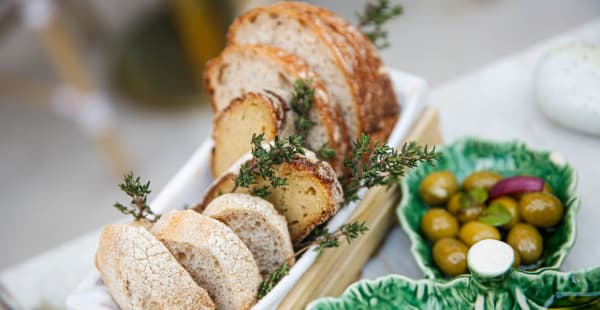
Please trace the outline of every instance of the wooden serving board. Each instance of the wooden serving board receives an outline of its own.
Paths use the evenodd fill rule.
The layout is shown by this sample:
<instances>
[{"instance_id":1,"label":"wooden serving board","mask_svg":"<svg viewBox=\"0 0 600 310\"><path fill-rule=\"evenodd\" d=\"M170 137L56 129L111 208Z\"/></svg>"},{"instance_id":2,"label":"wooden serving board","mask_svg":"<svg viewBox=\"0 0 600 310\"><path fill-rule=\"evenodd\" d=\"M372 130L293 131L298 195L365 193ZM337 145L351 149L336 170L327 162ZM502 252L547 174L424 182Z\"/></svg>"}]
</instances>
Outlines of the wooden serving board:
<instances>
[{"instance_id":1,"label":"wooden serving board","mask_svg":"<svg viewBox=\"0 0 600 310\"><path fill-rule=\"evenodd\" d=\"M358 279L363 266L370 257L378 248L390 229L397 221L395 210L400 198L400 190L396 187L389 189L382 187L377 187L369 190L350 218L347 222L358 221L364 221L369 229L367 233L349 244L343 241L339 247L326 250L305 273L290 292L279 305L279 309L297 309L304 308L308 303L317 298L327 296L336 296L342 293L350 284ZM440 131L438 114L435 108L427 107L407 137L406 141L416 141L421 144L435 145L443 143Z\"/></svg>"}]
</instances>

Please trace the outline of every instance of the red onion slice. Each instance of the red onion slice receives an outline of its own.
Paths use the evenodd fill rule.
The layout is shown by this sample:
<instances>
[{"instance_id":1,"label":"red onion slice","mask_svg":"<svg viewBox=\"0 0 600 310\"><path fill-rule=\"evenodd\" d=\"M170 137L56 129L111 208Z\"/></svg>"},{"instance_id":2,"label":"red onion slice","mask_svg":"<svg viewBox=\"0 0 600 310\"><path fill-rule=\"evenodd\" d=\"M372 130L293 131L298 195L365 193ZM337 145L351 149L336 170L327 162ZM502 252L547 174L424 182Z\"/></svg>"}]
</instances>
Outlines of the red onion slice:
<instances>
[{"instance_id":1,"label":"red onion slice","mask_svg":"<svg viewBox=\"0 0 600 310\"><path fill-rule=\"evenodd\" d=\"M514 176L503 179L498 182L490 189L488 193L488 197L490 201L501 196L521 193L528 192L539 192L543 190L544 180L540 178L528 176Z\"/></svg>"}]
</instances>

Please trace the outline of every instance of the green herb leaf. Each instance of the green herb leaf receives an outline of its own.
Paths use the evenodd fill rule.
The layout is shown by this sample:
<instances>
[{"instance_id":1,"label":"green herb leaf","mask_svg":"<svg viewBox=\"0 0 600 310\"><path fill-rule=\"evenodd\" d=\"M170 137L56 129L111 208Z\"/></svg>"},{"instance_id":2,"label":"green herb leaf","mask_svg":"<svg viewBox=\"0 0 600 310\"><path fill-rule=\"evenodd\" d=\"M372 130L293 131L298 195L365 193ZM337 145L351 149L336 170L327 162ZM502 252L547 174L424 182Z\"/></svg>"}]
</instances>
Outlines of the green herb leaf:
<instances>
[{"instance_id":1,"label":"green herb leaf","mask_svg":"<svg viewBox=\"0 0 600 310\"><path fill-rule=\"evenodd\" d=\"M402 6L398 5L390 6L389 0L378 0L374 2L372 1L367 2L363 14L357 14L359 19L359 26L361 30L377 48L381 49L389 47L388 34L387 30L383 27L386 22L400 15L403 11Z\"/></svg>"},{"instance_id":2,"label":"green herb leaf","mask_svg":"<svg viewBox=\"0 0 600 310\"><path fill-rule=\"evenodd\" d=\"M502 204L498 203L494 203L486 208L478 219L480 221L487 224L494 226L501 226L508 223L512 220L512 215Z\"/></svg>"},{"instance_id":3,"label":"green herb leaf","mask_svg":"<svg viewBox=\"0 0 600 310\"><path fill-rule=\"evenodd\" d=\"M124 176L123 182L117 186L131 198L129 205L126 205L116 202L113 206L120 211L125 214L133 216L135 220L146 220L152 222L157 221L160 217L160 215L154 214L147 202L147 196L152 192L149 188L151 182L144 183L140 181L140 177L135 177L132 171L130 173Z\"/></svg>"},{"instance_id":4,"label":"green herb leaf","mask_svg":"<svg viewBox=\"0 0 600 310\"><path fill-rule=\"evenodd\" d=\"M263 146L264 134L253 134L251 141L252 147L252 159L241 165L240 169L234 180L234 186L231 192L235 192L240 187L248 188L251 194L263 198L269 196L274 188L287 185L287 178L277 176L274 166L293 161L299 154L304 154L304 139L300 136L291 136L286 139L282 139L277 135L272 144ZM259 184L261 180L267 181L268 185L263 183Z\"/></svg>"},{"instance_id":5,"label":"green herb leaf","mask_svg":"<svg viewBox=\"0 0 600 310\"><path fill-rule=\"evenodd\" d=\"M267 277L260 284L257 296L258 299L261 299L269 293L279 281L289 273L289 265L286 263L284 263Z\"/></svg>"},{"instance_id":6,"label":"green herb leaf","mask_svg":"<svg viewBox=\"0 0 600 310\"><path fill-rule=\"evenodd\" d=\"M329 160L334 158L336 154L336 153L333 149L329 147L327 143L326 143L321 146L321 147L317 152L318 159L319 158L323 160Z\"/></svg>"},{"instance_id":7,"label":"green herb leaf","mask_svg":"<svg viewBox=\"0 0 600 310\"><path fill-rule=\"evenodd\" d=\"M488 197L488 193L485 189L477 188L467 192L460 193L460 205L462 209L466 209L483 205L486 201Z\"/></svg>"},{"instance_id":8,"label":"green herb leaf","mask_svg":"<svg viewBox=\"0 0 600 310\"><path fill-rule=\"evenodd\" d=\"M339 247L339 238L343 236L346 240L349 245L352 241L368 231L368 228L365 224L365 222L358 222L356 221L354 222L342 225L339 229L332 233L328 233L327 229L323 229L319 234L321 234L315 240L311 241L311 245L315 244L318 246L314 249L320 256L324 249L328 248Z\"/></svg>"},{"instance_id":9,"label":"green herb leaf","mask_svg":"<svg viewBox=\"0 0 600 310\"><path fill-rule=\"evenodd\" d=\"M459 193L460 197L460 205L461 209L467 209L471 207L472 207L472 201L470 195L467 193Z\"/></svg>"},{"instance_id":10,"label":"green herb leaf","mask_svg":"<svg viewBox=\"0 0 600 310\"><path fill-rule=\"evenodd\" d=\"M469 190L469 194L472 199L474 203L479 204L479 205L484 204L488 197L488 194L486 190L481 188L477 188L470 191Z\"/></svg>"},{"instance_id":11,"label":"green herb leaf","mask_svg":"<svg viewBox=\"0 0 600 310\"><path fill-rule=\"evenodd\" d=\"M311 85L312 83L312 79L297 79L294 83L294 89L290 103L291 109L298 115L294 123L297 133L305 139L311 129L316 123L310 120L310 112L314 105L314 90Z\"/></svg>"},{"instance_id":12,"label":"green herb leaf","mask_svg":"<svg viewBox=\"0 0 600 310\"><path fill-rule=\"evenodd\" d=\"M405 169L416 167L419 163L426 162L432 165L441 155L434 147L430 149L426 146L422 148L414 142L404 144L399 151L387 145L382 145L377 142L373 144L369 135L362 134L360 138L353 142L352 155L344 159L344 165L350 173L350 175L341 179L346 202L354 201L358 199L358 192L362 187L370 188L374 186L381 185L391 186L399 183L400 178L404 175Z\"/></svg>"}]
</instances>

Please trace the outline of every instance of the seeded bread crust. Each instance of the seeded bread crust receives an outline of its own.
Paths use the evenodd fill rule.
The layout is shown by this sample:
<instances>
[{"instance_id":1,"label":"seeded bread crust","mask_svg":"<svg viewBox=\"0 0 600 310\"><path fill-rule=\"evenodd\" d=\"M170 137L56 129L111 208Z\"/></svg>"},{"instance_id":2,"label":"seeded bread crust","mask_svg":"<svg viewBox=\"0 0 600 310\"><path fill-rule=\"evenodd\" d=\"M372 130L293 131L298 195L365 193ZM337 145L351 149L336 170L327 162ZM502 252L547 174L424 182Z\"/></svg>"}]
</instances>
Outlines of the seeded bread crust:
<instances>
[{"instance_id":1,"label":"seeded bread crust","mask_svg":"<svg viewBox=\"0 0 600 310\"><path fill-rule=\"evenodd\" d=\"M163 215L160 220L155 223L151 231L173 254L198 284L203 286L208 292L218 309L249 309L256 301L256 296L258 288L262 279L251 253L234 232L221 222L191 210L184 211L172 211Z\"/></svg>"},{"instance_id":2,"label":"seeded bread crust","mask_svg":"<svg viewBox=\"0 0 600 310\"><path fill-rule=\"evenodd\" d=\"M236 98L222 111L214 119L212 135L214 143L211 155L211 169L213 176L218 176L225 171L243 155L251 150L251 134L264 133L266 141L272 141L277 134L284 139L295 132L294 125L295 114L287 106L280 96L270 90L264 90L260 92L250 92ZM240 114L255 112L260 108L269 116L262 115L259 120L256 115L241 118ZM254 132L249 132L249 127L255 128Z\"/></svg>"},{"instance_id":3,"label":"seeded bread crust","mask_svg":"<svg viewBox=\"0 0 600 310\"><path fill-rule=\"evenodd\" d=\"M311 86L315 89L314 100L314 106L308 118L316 124L309 132L306 139L307 147L313 150L319 150L325 143L336 152L336 156L331 162L338 172L343 171L343 159L348 153L350 146L350 138L340 108L330 98L328 91L322 82L301 59L279 48L262 45L235 45L226 47L217 58L210 60L207 64L204 77L207 90L210 96L214 113L218 116L231 102L233 98L227 98L221 90L225 87L222 80L223 72L230 70L244 70L236 66L229 65L241 59L247 63L249 58L259 62L267 62L280 68L280 72L272 72L273 76L280 77L281 85L261 85L255 89L248 83L239 85L239 90L236 97L248 92L255 92L267 89L281 97L286 103L286 107L291 110L289 103L293 90L293 82L297 79L312 79ZM258 75L255 79L261 79Z\"/></svg>"},{"instance_id":4,"label":"seeded bread crust","mask_svg":"<svg viewBox=\"0 0 600 310\"><path fill-rule=\"evenodd\" d=\"M339 51L343 54L343 59L357 55L356 60L360 64L355 70L355 75L364 76L362 84L357 85L361 102L359 112L363 119L363 132L370 135L373 141L386 142L399 117L400 109L387 69L385 68L376 48L366 36L355 27L334 13L324 8L301 2L293 2L289 4L301 12L310 15L324 33L328 29L333 30L338 34L324 37L330 40L331 44L337 46Z\"/></svg>"},{"instance_id":5,"label":"seeded bread crust","mask_svg":"<svg viewBox=\"0 0 600 310\"><path fill-rule=\"evenodd\" d=\"M287 220L291 238L294 245L300 244L310 233L315 227L325 222L337 212L343 203L344 197L342 187L333 168L326 162L318 159L313 152L305 149L305 155L300 155L290 163L285 163L275 167L278 176L285 177L299 175L306 178L306 182L309 182L324 195L324 201L316 205L310 205L305 207L318 207L318 211L306 212L311 216L303 217L291 216L300 210L291 210L289 204L276 199L279 195L292 190L291 186L284 186L273 189L273 193L266 198ZM207 190L201 203L194 207L196 211L203 212L211 201L223 194L231 193L234 187L234 180L239 171L240 166L252 158L251 154L246 154L225 173L215 180ZM248 194L247 188L239 188L234 192Z\"/></svg>"},{"instance_id":6,"label":"seeded bread crust","mask_svg":"<svg viewBox=\"0 0 600 310\"><path fill-rule=\"evenodd\" d=\"M273 28L273 33L261 33L253 37L239 31L243 27L251 27L259 15L267 14L274 17L284 16L296 20L306 28L311 29L320 42L329 49L333 58L332 62L342 72L347 86L351 90L353 101L345 116L345 122L352 132L351 138L355 140L362 132L378 137L387 138L393 126L399 115L399 109L390 79L385 70L374 46L360 31L346 21L325 9L308 4L296 2L280 2L272 5L256 8L245 13L234 21L228 33L228 44L263 44L281 47L280 42L274 42L274 33L279 30ZM310 55L303 55L305 60L314 68ZM298 50L288 50L294 54ZM329 86L333 81L325 81ZM343 102L337 104L343 106Z\"/></svg>"},{"instance_id":7,"label":"seeded bread crust","mask_svg":"<svg viewBox=\"0 0 600 310\"><path fill-rule=\"evenodd\" d=\"M121 309L215 309L213 302L206 291L195 283L191 276L177 261L165 246L160 242L142 225L120 224L111 224L103 228L95 261L96 267L99 271L105 284L114 300Z\"/></svg>"},{"instance_id":8,"label":"seeded bread crust","mask_svg":"<svg viewBox=\"0 0 600 310\"><path fill-rule=\"evenodd\" d=\"M285 262L291 267L295 262L294 251L288 229L286 219L266 200L246 194L233 193L222 195L211 201L203 213L224 223L234 231L252 252L262 275L269 275Z\"/></svg>"}]
</instances>

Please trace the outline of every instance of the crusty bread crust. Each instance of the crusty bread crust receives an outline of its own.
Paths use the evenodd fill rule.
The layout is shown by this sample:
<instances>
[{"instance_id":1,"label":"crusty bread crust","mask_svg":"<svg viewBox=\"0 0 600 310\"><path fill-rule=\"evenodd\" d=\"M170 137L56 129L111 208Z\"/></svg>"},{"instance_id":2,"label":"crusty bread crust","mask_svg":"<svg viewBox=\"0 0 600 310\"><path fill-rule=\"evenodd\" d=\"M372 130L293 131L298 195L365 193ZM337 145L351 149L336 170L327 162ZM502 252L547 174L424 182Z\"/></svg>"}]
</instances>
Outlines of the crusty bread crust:
<instances>
[{"instance_id":1,"label":"crusty bread crust","mask_svg":"<svg viewBox=\"0 0 600 310\"><path fill-rule=\"evenodd\" d=\"M232 228L253 254L262 275L268 275L285 262L291 267L294 263L294 250L291 241L286 220L273 206L269 201L247 194L235 193L220 195L209 203L203 214L221 221Z\"/></svg>"},{"instance_id":2,"label":"crusty bread crust","mask_svg":"<svg viewBox=\"0 0 600 310\"><path fill-rule=\"evenodd\" d=\"M249 309L256 301L256 296L258 288L262 279L252 254L234 232L221 222L191 210L184 211L172 211L165 214L156 222L151 231L174 255L197 283L202 283L212 298L217 308L222 309ZM215 283L216 278L220 283ZM204 259L200 260L201 255Z\"/></svg>"},{"instance_id":3,"label":"crusty bread crust","mask_svg":"<svg viewBox=\"0 0 600 310\"><path fill-rule=\"evenodd\" d=\"M267 6L256 8L245 13L236 19L230 27L228 34L228 44L237 44L236 31L245 23L252 23L257 16L264 13L277 15L282 14L297 20L302 24L311 29L324 45L331 49L338 67L344 74L345 80L353 95L353 104L356 111L357 127L353 129L352 137L356 138L362 133L388 138L392 126L385 126L391 123L395 123L399 114L399 109L390 79L385 70L374 46L360 31L343 19L328 10L305 3L286 1Z\"/></svg>"},{"instance_id":4,"label":"crusty bread crust","mask_svg":"<svg viewBox=\"0 0 600 310\"><path fill-rule=\"evenodd\" d=\"M320 205L320 212L312 217L308 220L299 220L289 218L286 213L288 206L280 204L281 202L273 200L274 193L265 199L269 201L274 205L277 210L283 214L288 222L288 226L293 245L297 245L308 236L315 227L325 222L338 211L344 200L343 190L335 172L331 166L326 162L318 159L314 153L305 149L305 155L300 155L290 163L285 163L276 167L274 167L279 175L288 174L299 174L303 175L323 191L326 198L324 203ZM206 208L211 201L222 194L231 193L234 187L234 180L239 171L240 166L252 158L251 154L247 154L231 167L230 170L223 174L210 185L203 198L202 202L194 207L196 211L201 212ZM278 191L287 191L289 186L283 186L273 189L273 192ZM239 193L248 193L247 188L239 188L234 192Z\"/></svg>"},{"instance_id":5,"label":"crusty bread crust","mask_svg":"<svg viewBox=\"0 0 600 310\"><path fill-rule=\"evenodd\" d=\"M336 151L336 156L331 162L338 172L343 171L343 159L349 152L351 140L339 106L333 103L325 86L303 61L294 55L275 47L263 45L235 45L226 47L218 57L207 62L204 78L206 87L211 98L212 108L217 117L227 107L218 105L215 94L215 90L219 85L218 81L219 71L224 65L224 59L230 55L243 54L252 54L260 56L276 63L291 76L303 79L312 79L311 86L315 89L314 100L314 113L310 117L317 125L308 133L307 140L308 147L317 151L322 145L324 140L330 147ZM320 126L324 127L327 136L323 137L317 130Z\"/></svg>"},{"instance_id":6,"label":"crusty bread crust","mask_svg":"<svg viewBox=\"0 0 600 310\"><path fill-rule=\"evenodd\" d=\"M112 297L121 309L214 309L214 304L206 291L197 285L185 269L181 266L165 246L160 242L142 225L120 224L111 224L103 228L95 261L102 278Z\"/></svg>"}]
</instances>

